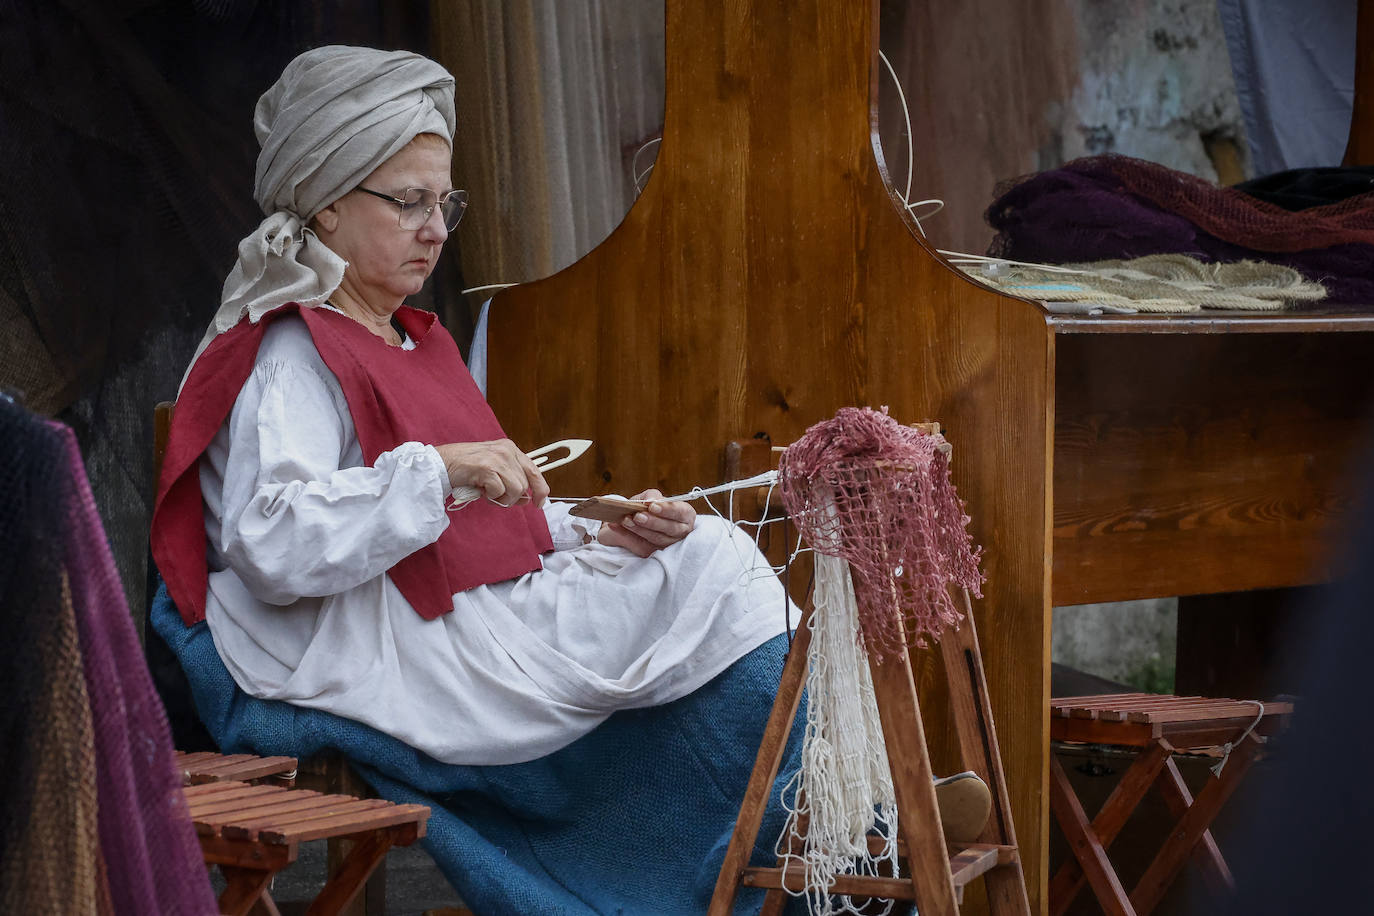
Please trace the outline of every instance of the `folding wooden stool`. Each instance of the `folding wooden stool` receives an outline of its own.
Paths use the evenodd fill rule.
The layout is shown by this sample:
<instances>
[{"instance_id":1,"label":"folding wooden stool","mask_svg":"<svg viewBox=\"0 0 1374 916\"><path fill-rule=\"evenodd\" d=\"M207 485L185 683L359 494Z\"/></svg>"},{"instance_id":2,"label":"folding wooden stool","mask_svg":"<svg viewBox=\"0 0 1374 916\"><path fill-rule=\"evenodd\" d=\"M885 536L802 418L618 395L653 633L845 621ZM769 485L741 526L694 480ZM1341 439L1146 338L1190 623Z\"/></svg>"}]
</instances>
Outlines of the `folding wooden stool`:
<instances>
[{"instance_id":1,"label":"folding wooden stool","mask_svg":"<svg viewBox=\"0 0 1374 916\"><path fill-rule=\"evenodd\" d=\"M293 757L279 756L262 757L248 754L224 755L212 752L188 752L176 751L174 757L176 766L182 776L182 784L187 786L227 780L247 782L269 780L279 785L289 786L293 784L297 771L297 759Z\"/></svg>"},{"instance_id":2,"label":"folding wooden stool","mask_svg":"<svg viewBox=\"0 0 1374 916\"><path fill-rule=\"evenodd\" d=\"M219 781L186 787L185 794L206 863L219 865L228 884L218 900L221 913L242 916L257 908L270 914L278 912L267 891L273 876L296 860L300 844L311 840L346 837L356 842L340 867L331 873L325 885L306 911L311 916L338 913L352 901L392 845L407 845L424 836L430 809L424 806L395 804L379 799L365 799L232 781Z\"/></svg>"},{"instance_id":3,"label":"folding wooden stool","mask_svg":"<svg viewBox=\"0 0 1374 916\"><path fill-rule=\"evenodd\" d=\"M278 913L268 891L273 875L296 860L301 842L319 839L346 840L348 848L337 863L331 862L329 880L306 912L310 914L339 914L349 907L392 845L407 845L424 836L430 808L416 805L397 805L383 800L290 789L297 771L297 759L283 756L225 755L210 752L176 753L175 762L182 775L186 798L206 863L219 866L227 882L218 902L224 914Z\"/></svg>"},{"instance_id":4,"label":"folding wooden stool","mask_svg":"<svg viewBox=\"0 0 1374 916\"><path fill-rule=\"evenodd\" d=\"M1053 752L1050 757L1051 808L1075 856L1058 869L1049 886L1049 914L1061 916L1087 882L1101 906L1109 916L1144 916L1156 907L1190 856L1198 861L1209 884L1222 892L1234 891L1234 880L1209 828L1218 813L1262 751L1265 738L1280 730L1293 710L1290 703L1133 694L1057 698L1051 701L1051 742L1069 742L1141 749L1138 755L1091 823ZM1151 787L1156 785L1177 823L1129 896L1105 852ZM1173 758L1174 753L1212 752L1223 764L1194 799L1185 784Z\"/></svg>"}]
</instances>

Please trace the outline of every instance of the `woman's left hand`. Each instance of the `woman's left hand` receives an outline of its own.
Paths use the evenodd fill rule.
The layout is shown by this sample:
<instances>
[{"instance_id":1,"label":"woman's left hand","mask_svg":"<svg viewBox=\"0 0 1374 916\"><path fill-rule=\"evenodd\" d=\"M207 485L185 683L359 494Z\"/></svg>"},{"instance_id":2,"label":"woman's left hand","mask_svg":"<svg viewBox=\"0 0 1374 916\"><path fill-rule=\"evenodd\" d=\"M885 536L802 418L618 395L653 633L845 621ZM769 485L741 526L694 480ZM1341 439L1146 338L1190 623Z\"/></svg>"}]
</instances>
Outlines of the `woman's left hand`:
<instances>
[{"instance_id":1,"label":"woman's left hand","mask_svg":"<svg viewBox=\"0 0 1374 916\"><path fill-rule=\"evenodd\" d=\"M602 524L597 540L604 545L625 547L643 559L656 551L682 540L693 529L696 513L689 503L677 501L667 501L658 489L650 489L635 495L631 499L650 502L649 510L626 517L622 522Z\"/></svg>"}]
</instances>

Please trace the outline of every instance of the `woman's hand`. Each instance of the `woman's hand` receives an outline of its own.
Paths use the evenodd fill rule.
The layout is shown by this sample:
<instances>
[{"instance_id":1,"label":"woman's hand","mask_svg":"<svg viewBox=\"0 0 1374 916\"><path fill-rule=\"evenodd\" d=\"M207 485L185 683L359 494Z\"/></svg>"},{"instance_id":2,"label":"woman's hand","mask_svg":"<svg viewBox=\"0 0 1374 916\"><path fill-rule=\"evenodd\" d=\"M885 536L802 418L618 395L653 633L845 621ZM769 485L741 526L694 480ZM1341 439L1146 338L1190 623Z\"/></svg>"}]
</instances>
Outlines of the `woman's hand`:
<instances>
[{"instance_id":1,"label":"woman's hand","mask_svg":"<svg viewBox=\"0 0 1374 916\"><path fill-rule=\"evenodd\" d=\"M528 498L537 506L542 505L549 494L549 488L540 471L530 459L509 439L480 442L454 443L435 446L444 461L451 487L469 486L477 489L489 500L508 507Z\"/></svg>"},{"instance_id":2,"label":"woman's hand","mask_svg":"<svg viewBox=\"0 0 1374 916\"><path fill-rule=\"evenodd\" d=\"M695 510L686 502L664 500L663 494L658 489L650 489L635 495L632 499L650 502L649 510L626 517L621 523L607 523L602 525L597 540L604 545L625 547L643 559L655 551L682 540L693 528L696 516Z\"/></svg>"}]
</instances>

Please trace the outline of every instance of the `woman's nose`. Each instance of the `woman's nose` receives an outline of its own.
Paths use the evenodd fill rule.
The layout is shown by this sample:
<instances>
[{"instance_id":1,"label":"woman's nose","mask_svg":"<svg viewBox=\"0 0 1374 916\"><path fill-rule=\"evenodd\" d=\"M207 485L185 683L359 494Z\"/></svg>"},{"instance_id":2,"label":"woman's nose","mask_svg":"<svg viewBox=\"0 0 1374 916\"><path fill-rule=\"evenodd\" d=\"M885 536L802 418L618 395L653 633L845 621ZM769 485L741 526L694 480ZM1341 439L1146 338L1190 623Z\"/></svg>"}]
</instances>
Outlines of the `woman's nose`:
<instances>
[{"instance_id":1,"label":"woman's nose","mask_svg":"<svg viewBox=\"0 0 1374 916\"><path fill-rule=\"evenodd\" d=\"M423 241L441 244L448 238L449 232L445 225L442 208L436 205L430 212L429 217L417 232L418 238Z\"/></svg>"}]
</instances>

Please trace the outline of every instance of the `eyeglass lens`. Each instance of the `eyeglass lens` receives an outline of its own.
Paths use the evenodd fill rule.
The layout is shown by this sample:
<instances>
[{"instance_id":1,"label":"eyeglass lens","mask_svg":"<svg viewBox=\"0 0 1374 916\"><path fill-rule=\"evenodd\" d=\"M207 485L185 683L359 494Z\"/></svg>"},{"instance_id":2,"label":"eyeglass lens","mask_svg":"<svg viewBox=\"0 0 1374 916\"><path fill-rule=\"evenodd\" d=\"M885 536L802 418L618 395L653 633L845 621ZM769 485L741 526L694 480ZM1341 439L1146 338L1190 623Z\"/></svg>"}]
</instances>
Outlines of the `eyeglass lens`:
<instances>
[{"instance_id":1,"label":"eyeglass lens","mask_svg":"<svg viewBox=\"0 0 1374 916\"><path fill-rule=\"evenodd\" d=\"M463 190L456 190L450 193L443 202L439 204L437 193L430 189L420 188L412 188L405 191L399 219L401 228L411 230L419 229L429 218L435 206L439 206L446 229L453 230L460 221L467 207L467 192Z\"/></svg>"}]
</instances>

